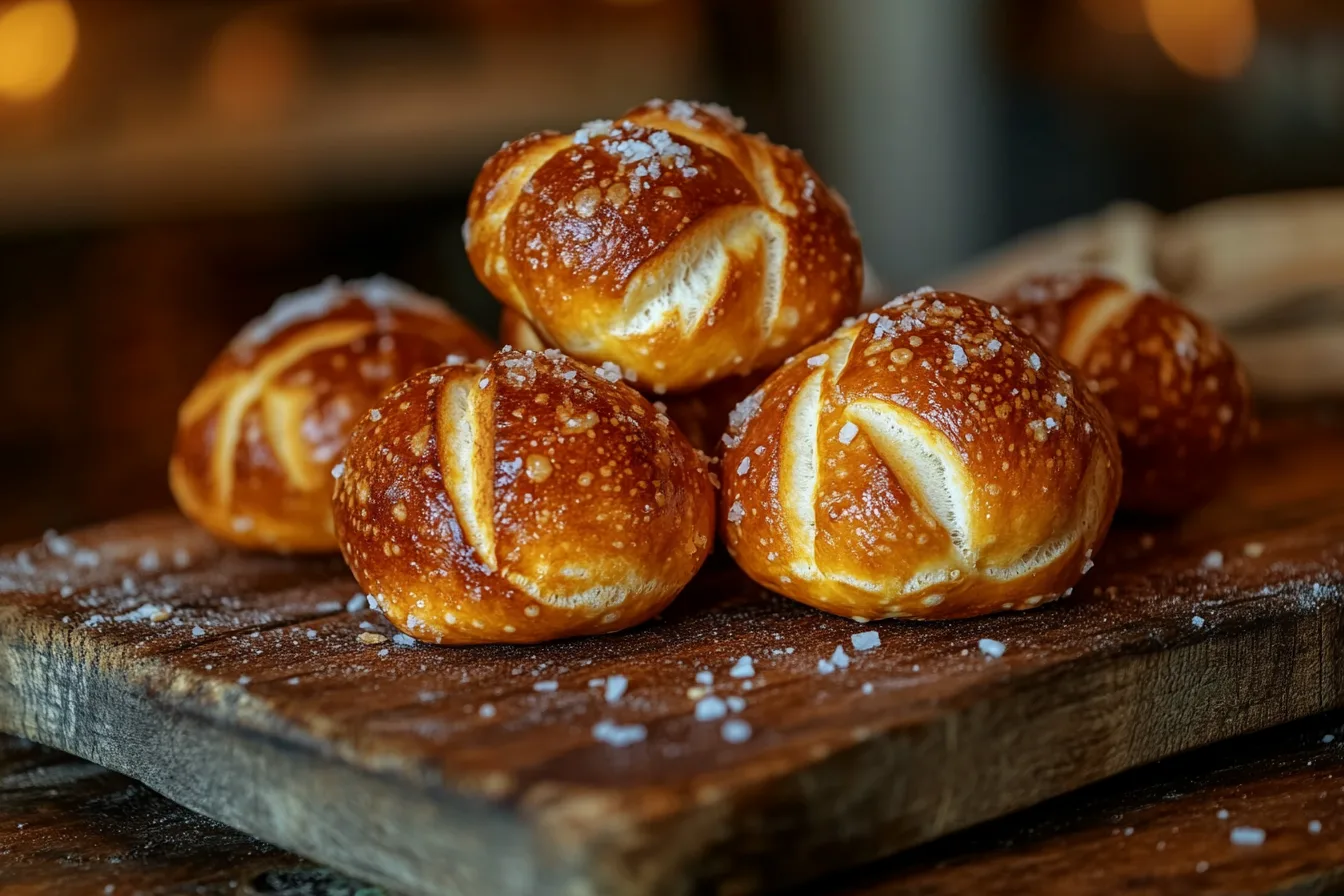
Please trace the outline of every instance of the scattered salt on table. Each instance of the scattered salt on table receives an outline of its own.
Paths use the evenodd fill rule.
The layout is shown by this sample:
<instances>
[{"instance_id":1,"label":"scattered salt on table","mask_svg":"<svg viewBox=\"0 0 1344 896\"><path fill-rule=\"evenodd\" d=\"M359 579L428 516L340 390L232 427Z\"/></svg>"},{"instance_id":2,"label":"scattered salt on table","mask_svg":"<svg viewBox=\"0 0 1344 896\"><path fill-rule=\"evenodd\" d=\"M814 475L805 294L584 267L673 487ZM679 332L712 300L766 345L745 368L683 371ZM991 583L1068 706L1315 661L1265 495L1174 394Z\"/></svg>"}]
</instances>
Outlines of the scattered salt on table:
<instances>
[{"instance_id":1,"label":"scattered salt on table","mask_svg":"<svg viewBox=\"0 0 1344 896\"><path fill-rule=\"evenodd\" d=\"M841 646L837 646L830 659L831 664L838 669L847 669L850 663L850 659Z\"/></svg>"},{"instance_id":2,"label":"scattered salt on table","mask_svg":"<svg viewBox=\"0 0 1344 896\"><path fill-rule=\"evenodd\" d=\"M534 691L541 692L555 692L558 688L558 682L552 680L550 681L540 681L535 683L533 687Z\"/></svg>"},{"instance_id":3,"label":"scattered salt on table","mask_svg":"<svg viewBox=\"0 0 1344 896\"><path fill-rule=\"evenodd\" d=\"M403 633L398 633L393 635L392 641L399 646L406 647L414 647L418 642L410 636Z\"/></svg>"},{"instance_id":4,"label":"scattered salt on table","mask_svg":"<svg viewBox=\"0 0 1344 896\"><path fill-rule=\"evenodd\" d=\"M1004 655L1006 648L1005 644L996 640L987 638L983 638L978 641L978 646L981 652L986 656L990 658L999 658Z\"/></svg>"},{"instance_id":5,"label":"scattered salt on table","mask_svg":"<svg viewBox=\"0 0 1344 896\"><path fill-rule=\"evenodd\" d=\"M745 699L736 695L731 695L726 698L726 703L730 711L735 712L740 712L745 709L746 703Z\"/></svg>"},{"instance_id":6,"label":"scattered salt on table","mask_svg":"<svg viewBox=\"0 0 1344 896\"><path fill-rule=\"evenodd\" d=\"M735 664L729 671L729 675L734 678L750 678L754 676L755 672L752 658L748 655L744 655L739 658Z\"/></svg>"},{"instance_id":7,"label":"scattered salt on table","mask_svg":"<svg viewBox=\"0 0 1344 896\"><path fill-rule=\"evenodd\" d=\"M484 718L491 718L496 714L496 710L492 703L486 703L481 705L478 711L479 715Z\"/></svg>"},{"instance_id":8,"label":"scattered salt on table","mask_svg":"<svg viewBox=\"0 0 1344 896\"><path fill-rule=\"evenodd\" d=\"M628 681L626 677L621 675L611 675L606 679L604 696L607 703L615 703L619 701L626 692L628 685Z\"/></svg>"},{"instance_id":9,"label":"scattered salt on table","mask_svg":"<svg viewBox=\"0 0 1344 896\"><path fill-rule=\"evenodd\" d=\"M1318 820L1311 820L1307 826L1309 833L1313 834L1319 834L1322 829L1322 823Z\"/></svg>"},{"instance_id":10,"label":"scattered salt on table","mask_svg":"<svg viewBox=\"0 0 1344 896\"><path fill-rule=\"evenodd\" d=\"M1200 616L1196 615L1197 616L1193 616L1191 622L1194 627L1198 628L1202 628L1205 624L1205 620Z\"/></svg>"},{"instance_id":11,"label":"scattered salt on table","mask_svg":"<svg viewBox=\"0 0 1344 896\"><path fill-rule=\"evenodd\" d=\"M856 651L866 651L880 646L881 641L880 634L876 631L868 630L851 635L851 643Z\"/></svg>"},{"instance_id":12,"label":"scattered salt on table","mask_svg":"<svg viewBox=\"0 0 1344 896\"><path fill-rule=\"evenodd\" d=\"M1224 564L1224 556L1222 552L1218 550L1211 550L1202 558L1202 565L1208 569L1221 569Z\"/></svg>"},{"instance_id":13,"label":"scattered salt on table","mask_svg":"<svg viewBox=\"0 0 1344 896\"><path fill-rule=\"evenodd\" d=\"M639 724L621 725L610 721L604 720L593 726L592 735L596 740L618 748L626 747L645 740L648 734L645 726Z\"/></svg>"},{"instance_id":14,"label":"scattered salt on table","mask_svg":"<svg viewBox=\"0 0 1344 896\"><path fill-rule=\"evenodd\" d=\"M1244 846L1260 846L1265 842L1266 834L1264 830L1259 828L1246 826L1240 826L1232 829L1230 833L1230 841L1233 845Z\"/></svg>"},{"instance_id":15,"label":"scattered salt on table","mask_svg":"<svg viewBox=\"0 0 1344 896\"><path fill-rule=\"evenodd\" d=\"M742 719L730 719L723 724L720 730L722 738L727 742L737 744L743 743L750 739L752 735L751 725Z\"/></svg>"},{"instance_id":16,"label":"scattered salt on table","mask_svg":"<svg viewBox=\"0 0 1344 896\"><path fill-rule=\"evenodd\" d=\"M360 593L355 593L346 604L346 611L352 613L361 612L368 607L364 594Z\"/></svg>"},{"instance_id":17,"label":"scattered salt on table","mask_svg":"<svg viewBox=\"0 0 1344 896\"><path fill-rule=\"evenodd\" d=\"M713 721L724 718L727 712L726 704L722 699L715 696L706 696L696 703L694 711L695 719L700 722Z\"/></svg>"},{"instance_id":18,"label":"scattered salt on table","mask_svg":"<svg viewBox=\"0 0 1344 896\"><path fill-rule=\"evenodd\" d=\"M703 686L708 686L713 684L714 677L712 672L708 670L701 670L696 673L695 678L696 683Z\"/></svg>"}]
</instances>

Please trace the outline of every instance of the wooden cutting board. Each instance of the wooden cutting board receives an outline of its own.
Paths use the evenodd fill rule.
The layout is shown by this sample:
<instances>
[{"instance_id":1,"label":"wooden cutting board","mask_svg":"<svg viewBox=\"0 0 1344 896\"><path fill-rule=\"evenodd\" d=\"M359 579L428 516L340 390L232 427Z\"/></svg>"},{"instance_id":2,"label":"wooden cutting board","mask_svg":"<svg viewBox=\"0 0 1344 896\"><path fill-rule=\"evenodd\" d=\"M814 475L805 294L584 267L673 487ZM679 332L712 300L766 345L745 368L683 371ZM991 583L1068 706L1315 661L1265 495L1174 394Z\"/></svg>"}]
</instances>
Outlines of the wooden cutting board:
<instances>
[{"instance_id":1,"label":"wooden cutting board","mask_svg":"<svg viewBox=\"0 0 1344 896\"><path fill-rule=\"evenodd\" d=\"M1074 598L1030 612L955 623L853 624L761 592L719 556L662 619L626 634L534 647L433 648L371 637L394 632L355 600L356 587L337 559L290 559L226 551L179 517L167 515L121 521L0 554L0 727L125 772L192 809L358 876L421 894L605 894L775 890L918 843L1179 751L1344 704L1340 643L1344 619L1344 424L1300 417L1270 424L1233 486L1216 505L1171 526L1132 522L1118 527ZM742 704L723 719L696 721L697 689ZM874 630L881 645L857 651L850 636ZM849 665L820 673L840 646ZM997 659L981 651L981 638L1002 642Z\"/></svg>"}]
</instances>

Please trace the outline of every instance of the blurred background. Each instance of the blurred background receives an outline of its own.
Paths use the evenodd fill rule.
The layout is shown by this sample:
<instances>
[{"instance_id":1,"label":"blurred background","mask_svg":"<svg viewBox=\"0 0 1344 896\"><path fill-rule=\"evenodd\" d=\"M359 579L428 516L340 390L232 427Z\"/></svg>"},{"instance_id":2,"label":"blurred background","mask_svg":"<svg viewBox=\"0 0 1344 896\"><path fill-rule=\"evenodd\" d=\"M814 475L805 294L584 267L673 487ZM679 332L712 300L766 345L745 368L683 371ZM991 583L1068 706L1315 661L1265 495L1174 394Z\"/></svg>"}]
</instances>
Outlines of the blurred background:
<instances>
[{"instance_id":1,"label":"blurred background","mask_svg":"<svg viewBox=\"0 0 1344 896\"><path fill-rule=\"evenodd\" d=\"M491 331L497 314L465 262L460 233L466 197L479 164L504 141L547 126L567 130L656 96L719 100L777 140L798 147L851 202L871 266L893 293L919 285L1009 237L1124 197L1170 212L1233 193L1344 185L1344 4L1336 0L361 0L0 0L0 533L1 541L170 503L164 474L177 405L234 330L281 294L336 275L390 274L448 300Z\"/></svg>"}]
</instances>

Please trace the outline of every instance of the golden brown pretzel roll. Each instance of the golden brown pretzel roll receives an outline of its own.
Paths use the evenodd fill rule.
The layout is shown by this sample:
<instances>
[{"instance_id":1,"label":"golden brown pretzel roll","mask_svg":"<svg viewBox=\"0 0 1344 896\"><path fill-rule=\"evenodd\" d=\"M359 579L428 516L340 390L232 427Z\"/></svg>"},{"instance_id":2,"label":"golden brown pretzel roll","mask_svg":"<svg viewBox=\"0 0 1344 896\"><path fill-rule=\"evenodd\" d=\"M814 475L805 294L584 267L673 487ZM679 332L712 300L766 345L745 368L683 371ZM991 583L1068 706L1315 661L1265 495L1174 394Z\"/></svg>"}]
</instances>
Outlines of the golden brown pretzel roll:
<instances>
[{"instance_id":1,"label":"golden brown pretzel roll","mask_svg":"<svg viewBox=\"0 0 1344 896\"><path fill-rule=\"evenodd\" d=\"M742 123L718 106L653 100L616 121L590 122L573 134L542 132L508 144L485 163L472 191L464 233L469 257L479 278L497 298L529 320L547 342L584 361L618 363L642 388L656 392L689 390L725 376L746 374L773 365L826 333L857 307L862 285L862 252L844 203L823 184L799 154L742 131Z\"/></svg>"},{"instance_id":2,"label":"golden brown pretzel roll","mask_svg":"<svg viewBox=\"0 0 1344 896\"><path fill-rule=\"evenodd\" d=\"M952 618L1030 607L1065 594L1087 568L1109 525L1120 491L1120 470L1114 432L1096 398L1032 338L1014 328L996 308L967 296L924 289L867 314L787 362L734 412L722 461L724 535L730 553L754 580L819 609L863 620L886 617Z\"/></svg>"},{"instance_id":3,"label":"golden brown pretzel roll","mask_svg":"<svg viewBox=\"0 0 1344 896\"><path fill-rule=\"evenodd\" d=\"M754 389L765 377L766 373L762 371L743 376L731 376L686 393L663 396L661 400L668 416L695 447L708 455L717 455L720 447L720 439L727 427L729 416L734 407ZM507 308L502 311L499 332L500 342L515 349L541 351L548 347L533 327L520 315Z\"/></svg>"},{"instance_id":4,"label":"golden brown pretzel roll","mask_svg":"<svg viewBox=\"0 0 1344 896\"><path fill-rule=\"evenodd\" d=\"M1125 472L1122 507L1152 513L1180 513L1208 500L1227 478L1249 435L1252 423L1251 397L1246 375L1231 349L1213 327L1160 292L1133 289L1119 280L1094 275L1040 277L1024 283L1001 303L1012 320L1078 368L1111 415L1118 431Z\"/></svg>"},{"instance_id":5,"label":"golden brown pretzel roll","mask_svg":"<svg viewBox=\"0 0 1344 896\"><path fill-rule=\"evenodd\" d=\"M399 629L420 640L445 644L496 642L526 643L619 630L643 622L662 610L695 574L712 547L715 501L704 459L641 395L622 383L611 365L594 371L554 350L540 352L499 351L488 364L447 365L419 373L389 393L354 431L333 499L341 550L361 586Z\"/></svg>"},{"instance_id":6,"label":"golden brown pretzel roll","mask_svg":"<svg viewBox=\"0 0 1344 896\"><path fill-rule=\"evenodd\" d=\"M289 551L325 551L337 548L331 517L332 470L357 419L391 386L418 370L443 362L446 355L483 356L493 351L487 340L442 304L388 277L343 283L333 278L314 288L280 298L268 313L248 324L215 361L179 409L177 434L169 469L170 486L182 511L217 537L245 547Z\"/></svg>"}]
</instances>

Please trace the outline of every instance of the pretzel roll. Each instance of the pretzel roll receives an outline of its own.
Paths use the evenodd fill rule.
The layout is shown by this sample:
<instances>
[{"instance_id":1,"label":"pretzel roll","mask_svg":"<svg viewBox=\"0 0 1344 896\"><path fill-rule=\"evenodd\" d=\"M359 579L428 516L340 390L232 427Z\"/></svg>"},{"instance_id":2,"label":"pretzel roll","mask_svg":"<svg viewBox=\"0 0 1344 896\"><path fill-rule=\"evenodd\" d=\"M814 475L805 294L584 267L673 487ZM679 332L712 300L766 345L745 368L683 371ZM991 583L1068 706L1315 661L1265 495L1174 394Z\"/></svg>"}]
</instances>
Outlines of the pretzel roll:
<instances>
[{"instance_id":1,"label":"pretzel roll","mask_svg":"<svg viewBox=\"0 0 1344 896\"><path fill-rule=\"evenodd\" d=\"M419 373L389 393L356 428L335 488L335 519L341 549L358 582L395 626L416 639L443 644L499 642L524 643L615 631L643 622L662 610L688 582L708 555L713 542L714 494L703 457L640 395L622 382L612 366L594 370L553 350L541 352L499 351L488 364L447 365Z\"/></svg>"},{"instance_id":2,"label":"pretzel roll","mask_svg":"<svg viewBox=\"0 0 1344 896\"><path fill-rule=\"evenodd\" d=\"M1188 510L1208 500L1227 479L1237 456L1247 442L1252 424L1251 396L1245 372L1229 346L1212 326L1161 292L1135 289L1118 280L1096 275L1042 277L1027 281L1001 303L1012 320L1076 366L1110 413L1118 432L1125 471L1122 507L1149 513L1174 514Z\"/></svg>"},{"instance_id":3,"label":"pretzel roll","mask_svg":"<svg viewBox=\"0 0 1344 896\"><path fill-rule=\"evenodd\" d=\"M732 376L687 393L663 396L662 403L668 417L673 421L694 447L709 455L718 454L721 437L726 430L731 410L765 378L765 372L757 372L746 376ZM517 349L540 351L548 347L533 327L520 315L507 308L502 312L499 331L501 343Z\"/></svg>"},{"instance_id":4,"label":"pretzel roll","mask_svg":"<svg viewBox=\"0 0 1344 896\"><path fill-rule=\"evenodd\" d=\"M391 386L422 368L442 363L447 355L482 356L493 350L487 341L441 303L387 277L343 283L333 277L317 287L279 299L268 313L248 324L211 366L180 408L176 438L169 468L170 487L183 512L219 538L244 547L288 551L332 551L337 547L331 516L332 470L357 419Z\"/></svg>"},{"instance_id":5,"label":"pretzel roll","mask_svg":"<svg viewBox=\"0 0 1344 896\"><path fill-rule=\"evenodd\" d=\"M1119 495L1120 471L1115 435L1097 399L1033 339L1010 325L998 309L967 296L924 289L867 314L787 362L737 408L727 435L722 463L724 532L728 549L747 573L764 586L824 610L865 621L882 617L955 618L1030 607L1065 594L1086 570L1109 525Z\"/></svg>"},{"instance_id":6,"label":"pretzel roll","mask_svg":"<svg viewBox=\"0 0 1344 896\"><path fill-rule=\"evenodd\" d=\"M464 237L476 275L497 298L529 320L547 342L584 361L617 363L641 388L655 392L691 390L720 378L769 367L826 333L857 307L862 287L862 251L843 201L824 185L799 154L742 131L743 123L719 106L653 100L615 121L591 121L573 134L537 133L507 145L486 162L471 193Z\"/></svg>"}]
</instances>

